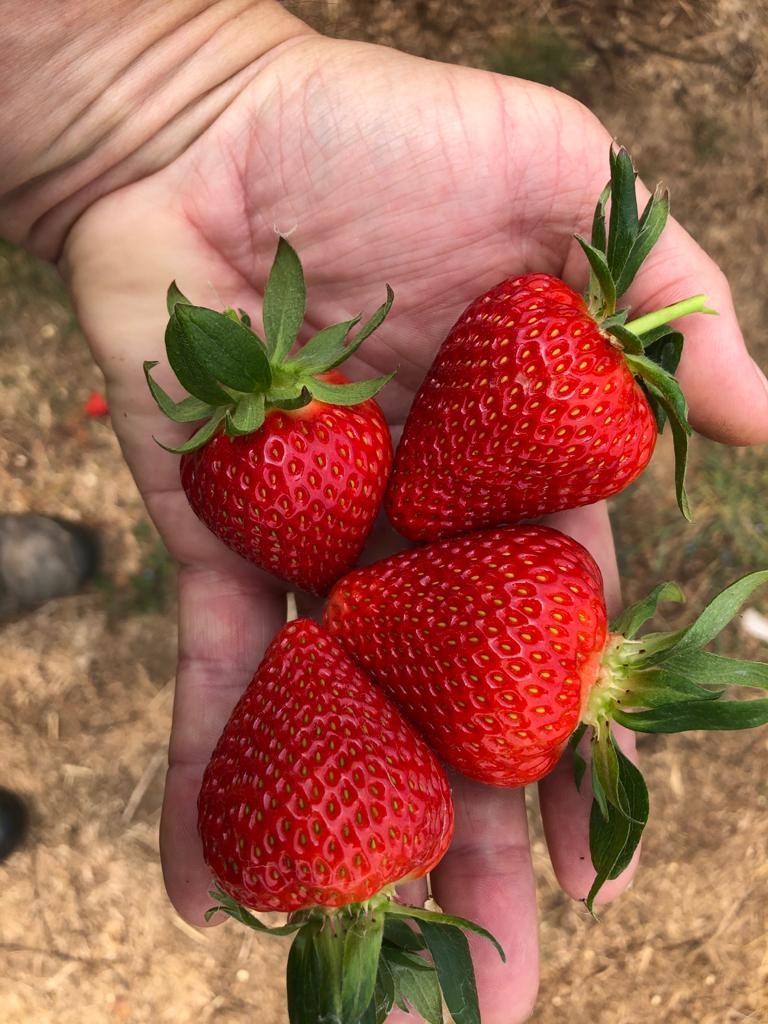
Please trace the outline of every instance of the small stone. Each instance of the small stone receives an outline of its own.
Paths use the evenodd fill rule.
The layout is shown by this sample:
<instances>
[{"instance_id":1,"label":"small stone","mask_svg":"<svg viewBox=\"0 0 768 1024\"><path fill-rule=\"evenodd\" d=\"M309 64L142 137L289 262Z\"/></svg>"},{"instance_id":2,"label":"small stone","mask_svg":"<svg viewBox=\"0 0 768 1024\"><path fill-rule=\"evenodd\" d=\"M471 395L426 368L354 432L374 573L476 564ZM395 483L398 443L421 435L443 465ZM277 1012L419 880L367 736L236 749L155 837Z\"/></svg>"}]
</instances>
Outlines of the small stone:
<instances>
[{"instance_id":1,"label":"small stone","mask_svg":"<svg viewBox=\"0 0 768 1024\"><path fill-rule=\"evenodd\" d=\"M247 982L250 976L249 971L241 967L236 973L236 978L238 982Z\"/></svg>"}]
</instances>

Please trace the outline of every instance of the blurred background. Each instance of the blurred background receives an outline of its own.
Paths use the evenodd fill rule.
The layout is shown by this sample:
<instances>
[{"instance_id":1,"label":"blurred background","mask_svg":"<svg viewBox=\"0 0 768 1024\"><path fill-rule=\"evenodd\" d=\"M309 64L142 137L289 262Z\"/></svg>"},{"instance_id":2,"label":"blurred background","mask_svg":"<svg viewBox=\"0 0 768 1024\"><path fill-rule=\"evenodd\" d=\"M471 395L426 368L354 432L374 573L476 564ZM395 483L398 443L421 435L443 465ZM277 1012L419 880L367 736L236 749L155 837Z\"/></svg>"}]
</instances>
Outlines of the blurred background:
<instances>
[{"instance_id":1,"label":"blurred background","mask_svg":"<svg viewBox=\"0 0 768 1024\"><path fill-rule=\"evenodd\" d=\"M282 990L284 944L231 926L204 934L180 922L166 902L159 869L157 838L175 659L174 570L139 501L107 420L83 413L89 394L102 389L56 273L6 245L0 252L0 512L49 512L94 525L103 536L104 562L97 580L80 596L55 601L0 628L0 784L21 792L32 809L29 841L0 866L0 1020L8 1024L92 1024L103 1022L285 1024ZM671 186L674 213L721 264L729 277L750 348L767 365L765 260L768 249L768 8L751 0L616 0L438 3L431 0L317 0L286 4L320 30L535 80L566 90L591 106L632 153L647 183L663 179ZM652 799L652 814L635 887L595 921L558 891L550 873L531 793L531 819L540 891L543 978L536 1023L768 1022L768 730L721 736L662 737L640 742ZM690 492L697 521L686 527L670 500L671 452L664 442L649 472L612 506L626 598L637 599L663 577L684 583L690 606L701 606L723 583L768 563L765 502L768 462L766 450L727 450L698 438L693 443ZM767 644L741 623L720 639L719 649L768 660ZM755 622L768 613L768 594L752 599ZM688 620L685 608L666 619L672 626Z\"/></svg>"}]
</instances>

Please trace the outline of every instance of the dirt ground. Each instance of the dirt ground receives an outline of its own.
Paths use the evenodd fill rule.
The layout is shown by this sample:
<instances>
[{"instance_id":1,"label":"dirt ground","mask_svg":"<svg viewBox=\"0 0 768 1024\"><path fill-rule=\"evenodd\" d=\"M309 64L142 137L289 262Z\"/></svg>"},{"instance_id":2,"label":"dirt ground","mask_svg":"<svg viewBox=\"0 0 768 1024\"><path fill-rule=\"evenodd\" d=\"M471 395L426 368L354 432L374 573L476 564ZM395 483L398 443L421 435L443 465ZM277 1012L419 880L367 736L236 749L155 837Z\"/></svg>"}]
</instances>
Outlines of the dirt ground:
<instances>
[{"instance_id":1,"label":"dirt ground","mask_svg":"<svg viewBox=\"0 0 768 1024\"><path fill-rule=\"evenodd\" d=\"M0 630L0 783L22 791L34 808L30 843L0 868L0 1021L4 1024L185 1024L286 1024L282 992L283 943L243 933L235 924L206 934L181 923L166 902L159 867L157 835L173 684L175 629L172 567L153 533L108 424L82 418L82 403L100 385L55 273L8 248L0 250L0 490L2 510L54 512L97 525L105 539L106 561L101 580L82 596L53 603ZM768 363L766 288L768 125L768 7L742 0L614 2L456 3L343 0L292 4L304 17L328 31L398 45L424 55L550 79L591 104L633 153L646 179L670 182L675 213L719 261L730 278L752 352ZM641 743L653 806L642 863L633 889L603 913L598 924L558 891L548 865L533 802L530 807L540 894L543 977L536 1024L731 1024L768 1021L768 729L729 736L662 737ZM694 527L685 527L655 495L670 471L665 447L641 482L614 503L613 513L627 596L636 598L663 577L683 582L693 607L727 580L768 563L765 506L768 460L765 451L731 453L699 438L694 444L691 494L698 516ZM766 647L733 627L720 647L768 660ZM757 595L751 604L768 615L768 595Z\"/></svg>"}]
</instances>

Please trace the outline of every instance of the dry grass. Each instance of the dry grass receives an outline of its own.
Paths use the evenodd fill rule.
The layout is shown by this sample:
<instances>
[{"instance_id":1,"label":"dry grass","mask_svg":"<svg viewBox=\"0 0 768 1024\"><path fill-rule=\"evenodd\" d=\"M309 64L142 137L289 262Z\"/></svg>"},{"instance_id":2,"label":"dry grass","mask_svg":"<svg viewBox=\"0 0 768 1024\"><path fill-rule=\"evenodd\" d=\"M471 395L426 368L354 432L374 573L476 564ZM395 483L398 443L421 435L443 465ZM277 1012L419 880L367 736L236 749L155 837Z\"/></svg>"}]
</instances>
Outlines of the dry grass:
<instances>
[{"instance_id":1,"label":"dry grass","mask_svg":"<svg viewBox=\"0 0 768 1024\"><path fill-rule=\"evenodd\" d=\"M0 869L0 1018L9 1024L74 1024L209 1021L224 1024L284 1024L281 989L283 946L227 927L210 938L178 922L165 901L158 863L157 834L175 654L174 609L153 606L138 583L147 571L166 573L110 428L81 419L79 407L98 383L54 275L12 252L0 254L0 489L5 510L51 511L98 524L107 542L106 585L78 598L57 602L3 630L0 669L1 782L23 791L34 805L32 843ZM554 33L567 41L569 88L590 100L614 132L629 144L650 180L662 175L674 184L674 209L729 273L747 336L757 355L768 356L763 328L768 312L762 277L768 225L765 196L768 23L763 5L736 0L666 3L532 3L508 4L341 1L291 5L317 24L443 59L482 64L504 59L517 72L526 68L515 31ZM669 737L642 743L654 808L636 886L595 923L556 890L538 831L535 844L542 916L543 984L535 1020L541 1024L721 1024L768 1021L768 736L762 732L720 737ZM684 527L667 500L670 464L663 450L648 475L614 506L627 597L636 598L663 576L683 581L694 607L728 579L768 562L764 499L768 463L764 452L730 453L700 440L694 450L695 527ZM760 657L760 645L730 630L724 645Z\"/></svg>"}]
</instances>

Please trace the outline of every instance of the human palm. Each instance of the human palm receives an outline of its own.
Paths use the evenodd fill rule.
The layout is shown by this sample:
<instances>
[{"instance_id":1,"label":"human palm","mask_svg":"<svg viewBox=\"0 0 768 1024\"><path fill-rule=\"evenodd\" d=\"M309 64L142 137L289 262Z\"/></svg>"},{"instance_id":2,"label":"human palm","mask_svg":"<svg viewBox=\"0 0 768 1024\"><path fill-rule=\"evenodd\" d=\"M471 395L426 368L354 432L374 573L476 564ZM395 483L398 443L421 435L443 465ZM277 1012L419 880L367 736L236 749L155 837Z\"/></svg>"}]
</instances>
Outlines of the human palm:
<instances>
[{"instance_id":1,"label":"human palm","mask_svg":"<svg viewBox=\"0 0 768 1024\"><path fill-rule=\"evenodd\" d=\"M284 616L284 587L230 552L195 519L180 488L177 458L159 449L152 436L174 441L179 428L159 416L140 370L144 359L161 359L165 291L172 278L199 305L242 307L259 320L264 284L278 233L289 235L302 260L308 285L307 326L315 329L379 305L388 281L396 294L389 319L346 366L351 377L399 371L379 398L394 427L400 424L444 334L469 300L503 276L535 270L557 273L579 287L587 274L571 235L589 230L592 208L607 175L609 135L584 108L555 91L473 70L427 62L395 51L301 34L258 63L238 98L196 141L163 170L97 202L74 227L63 260L83 326L105 375L115 428L149 510L180 569L180 659L161 838L165 878L171 899L184 917L200 924L210 881L196 832L196 798L203 767L231 709ZM434 896L446 910L476 919L495 933L509 954L506 967L480 945L475 947L484 1022L511 1024L526 1017L535 995L537 968L534 892L523 795L453 778L458 823L453 847L433 876ZM745 441L767 426L733 407L726 415L710 397L716 374L744 388L745 356L723 278L684 232L673 223L629 296L639 310L704 290L721 313L722 348L709 352L706 372L689 358L681 371L695 424L726 440ZM583 898L591 882L586 838L589 795L577 793L564 766L540 786L542 811L554 866L566 891ZM556 517L556 523L589 545L602 564L611 600L617 599L617 585L607 518L599 506ZM694 350L711 345L713 326L693 318L688 345ZM412 883L407 897L423 900L424 888ZM172 380L158 369L158 381L173 390Z\"/></svg>"}]
</instances>

